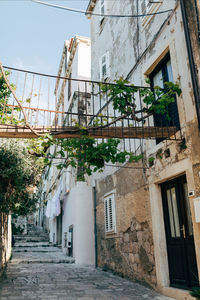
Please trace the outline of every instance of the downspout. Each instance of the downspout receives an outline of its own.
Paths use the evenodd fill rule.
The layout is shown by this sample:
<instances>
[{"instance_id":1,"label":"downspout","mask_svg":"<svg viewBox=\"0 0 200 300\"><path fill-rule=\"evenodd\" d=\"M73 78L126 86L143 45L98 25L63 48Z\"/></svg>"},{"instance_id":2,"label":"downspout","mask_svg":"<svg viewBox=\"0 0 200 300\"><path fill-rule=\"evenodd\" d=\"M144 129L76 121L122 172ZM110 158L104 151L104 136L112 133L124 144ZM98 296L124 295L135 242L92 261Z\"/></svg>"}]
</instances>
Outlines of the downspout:
<instances>
[{"instance_id":1,"label":"downspout","mask_svg":"<svg viewBox=\"0 0 200 300\"><path fill-rule=\"evenodd\" d=\"M195 66L192 48L191 42L189 29L187 19L186 9L184 0L180 0L181 9L183 22L185 36L186 42L187 51L188 55L189 63L191 75L192 83L194 95L195 103L197 114L198 124L199 130L200 128L200 106L199 91L198 87L197 74Z\"/></svg>"},{"instance_id":2,"label":"downspout","mask_svg":"<svg viewBox=\"0 0 200 300\"><path fill-rule=\"evenodd\" d=\"M98 265L98 256L97 241L97 231L96 216L96 188L94 185L93 189L93 193L94 209L94 229L95 245L95 266L97 269Z\"/></svg>"}]
</instances>

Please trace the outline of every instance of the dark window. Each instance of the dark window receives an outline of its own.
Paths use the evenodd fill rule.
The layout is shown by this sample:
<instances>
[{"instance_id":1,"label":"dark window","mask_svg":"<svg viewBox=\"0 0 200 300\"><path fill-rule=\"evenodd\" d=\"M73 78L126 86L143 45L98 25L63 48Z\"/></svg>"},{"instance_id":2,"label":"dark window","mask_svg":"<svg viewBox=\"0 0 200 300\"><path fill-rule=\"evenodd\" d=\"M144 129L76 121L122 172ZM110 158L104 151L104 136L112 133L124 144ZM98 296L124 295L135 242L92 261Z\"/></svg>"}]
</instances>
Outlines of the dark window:
<instances>
[{"instance_id":1,"label":"dark window","mask_svg":"<svg viewBox=\"0 0 200 300\"><path fill-rule=\"evenodd\" d=\"M163 88L165 87L165 82L173 82L173 78L171 61L169 55L167 55L158 65L152 73L151 72L150 79L152 88L155 86L159 86ZM154 114L154 125L157 126L164 127L171 126L175 126L179 130L180 126L179 118L177 105L176 100L168 106L168 114L170 118L166 118L166 114L162 115ZM156 139L157 143L158 143L164 139Z\"/></svg>"},{"instance_id":2,"label":"dark window","mask_svg":"<svg viewBox=\"0 0 200 300\"><path fill-rule=\"evenodd\" d=\"M67 47L65 47L65 72L66 72L68 65L68 54Z\"/></svg>"},{"instance_id":3,"label":"dark window","mask_svg":"<svg viewBox=\"0 0 200 300\"><path fill-rule=\"evenodd\" d=\"M68 81L68 99L69 101L71 96L72 90L72 84L70 83L72 83L71 79L71 75L73 74L70 73Z\"/></svg>"}]
</instances>

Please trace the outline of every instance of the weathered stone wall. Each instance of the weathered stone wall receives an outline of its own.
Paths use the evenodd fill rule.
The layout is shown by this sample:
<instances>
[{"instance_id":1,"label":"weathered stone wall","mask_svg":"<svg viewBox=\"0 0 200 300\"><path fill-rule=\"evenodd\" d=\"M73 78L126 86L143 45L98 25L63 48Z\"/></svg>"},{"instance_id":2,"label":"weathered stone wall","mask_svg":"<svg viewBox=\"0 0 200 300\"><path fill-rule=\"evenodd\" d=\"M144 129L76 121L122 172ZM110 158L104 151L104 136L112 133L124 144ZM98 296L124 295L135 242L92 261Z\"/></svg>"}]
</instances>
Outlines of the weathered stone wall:
<instances>
[{"instance_id":1,"label":"weathered stone wall","mask_svg":"<svg viewBox=\"0 0 200 300\"><path fill-rule=\"evenodd\" d=\"M149 194L145 179L145 175L141 169L123 169L123 168L97 183L97 228L98 250L98 265L103 268L112 270L126 277L146 282L153 286L156 284L155 268L151 219L151 214L149 200ZM105 234L104 213L104 195L112 190L115 189L117 233L111 235Z\"/></svg>"},{"instance_id":2,"label":"weathered stone wall","mask_svg":"<svg viewBox=\"0 0 200 300\"><path fill-rule=\"evenodd\" d=\"M0 214L0 275L1 275L3 270L11 255L11 242L12 238L11 229L11 217L12 216L1 213Z\"/></svg>"}]
</instances>

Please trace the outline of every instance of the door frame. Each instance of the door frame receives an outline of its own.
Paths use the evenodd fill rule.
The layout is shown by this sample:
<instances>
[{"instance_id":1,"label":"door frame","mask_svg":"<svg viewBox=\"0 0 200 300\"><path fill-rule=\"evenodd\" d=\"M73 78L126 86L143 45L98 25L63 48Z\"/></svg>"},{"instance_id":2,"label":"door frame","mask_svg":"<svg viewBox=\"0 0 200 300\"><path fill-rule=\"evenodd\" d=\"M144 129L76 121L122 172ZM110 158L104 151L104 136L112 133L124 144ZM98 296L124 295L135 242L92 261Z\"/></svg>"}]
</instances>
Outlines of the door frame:
<instances>
[{"instance_id":1,"label":"door frame","mask_svg":"<svg viewBox=\"0 0 200 300\"><path fill-rule=\"evenodd\" d=\"M167 296L176 297L177 295L177 289L170 287L169 273L168 260L166 239L164 219L163 210L161 190L160 184L164 182L180 176L185 174L188 186L188 191L195 190L195 186L194 182L192 165L190 159L186 159L167 166L159 172L152 173L148 180L149 180L149 185L150 201L152 221L152 228L154 244L154 251L156 270L157 286L160 291ZM196 254L198 272L200 275L200 251L197 250L200 249L200 238L196 238L200 235L200 229L198 224L194 223L194 211L192 203L192 199L190 197L190 206L192 217L194 234L194 238L195 248L197 249ZM183 297L179 299L184 299L184 297L188 295L187 291L178 289L179 293Z\"/></svg>"},{"instance_id":2,"label":"door frame","mask_svg":"<svg viewBox=\"0 0 200 300\"><path fill-rule=\"evenodd\" d=\"M187 212L186 208L187 204L184 194L184 184L187 185L187 181L186 174L174 178L161 184L162 202L163 205L164 219L168 257L170 284L173 287L184 289L190 289L192 284L195 284L192 286L197 286L199 281L195 282L198 275L196 272L196 265L195 261L191 261L194 268L194 270L190 268L190 258L191 252L195 251L194 238L194 231L192 235L189 235L189 226ZM174 237L171 236L170 221L170 216L168 203L167 190L175 188L176 199L177 205L177 213L179 228L178 235L181 234L178 237L174 231ZM181 251L181 256L183 260L181 260L182 270L182 276L180 272L177 278L175 274L173 269L174 255L172 255L173 248L176 251ZM196 276L190 277L191 269L195 272ZM184 260L184 266L182 264Z\"/></svg>"}]
</instances>

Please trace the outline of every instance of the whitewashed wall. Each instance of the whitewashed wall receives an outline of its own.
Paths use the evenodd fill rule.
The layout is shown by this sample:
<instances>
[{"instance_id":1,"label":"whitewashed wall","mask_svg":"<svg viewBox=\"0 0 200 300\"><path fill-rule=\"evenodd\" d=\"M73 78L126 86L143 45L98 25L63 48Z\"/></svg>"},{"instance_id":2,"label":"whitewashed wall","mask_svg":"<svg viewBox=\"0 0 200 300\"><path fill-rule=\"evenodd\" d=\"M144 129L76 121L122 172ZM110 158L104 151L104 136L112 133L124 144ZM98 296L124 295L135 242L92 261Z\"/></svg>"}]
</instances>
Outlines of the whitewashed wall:
<instances>
[{"instance_id":1,"label":"whitewashed wall","mask_svg":"<svg viewBox=\"0 0 200 300\"><path fill-rule=\"evenodd\" d=\"M67 196L63 206L64 211L63 220L63 232L68 232L70 226L73 226L73 255L75 258L76 264L94 265L94 238L93 201L92 188L88 186L85 182L77 182L75 186L72 188ZM67 253L67 249L63 247L63 251ZM63 245L64 247L64 240Z\"/></svg>"}]
</instances>

